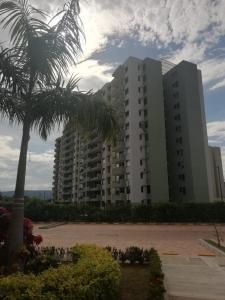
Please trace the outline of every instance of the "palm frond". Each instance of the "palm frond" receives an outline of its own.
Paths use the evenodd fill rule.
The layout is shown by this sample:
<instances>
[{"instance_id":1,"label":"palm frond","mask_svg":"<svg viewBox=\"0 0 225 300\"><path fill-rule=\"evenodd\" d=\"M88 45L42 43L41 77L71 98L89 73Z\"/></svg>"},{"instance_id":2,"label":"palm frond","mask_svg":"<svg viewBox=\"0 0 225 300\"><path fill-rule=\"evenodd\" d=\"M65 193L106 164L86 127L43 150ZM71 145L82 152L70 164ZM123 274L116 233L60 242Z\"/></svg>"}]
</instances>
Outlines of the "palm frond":
<instances>
[{"instance_id":1,"label":"palm frond","mask_svg":"<svg viewBox=\"0 0 225 300\"><path fill-rule=\"evenodd\" d=\"M46 15L43 11L35 8L29 5L27 0L2 0L0 4L0 17L2 17L0 23L3 27L3 29L9 28L10 35L12 43L17 47L19 47L27 45L32 37L37 36L39 30L46 30L47 32L48 26L40 18L46 17ZM36 13L39 17L39 18L35 17Z\"/></svg>"},{"instance_id":2,"label":"palm frond","mask_svg":"<svg viewBox=\"0 0 225 300\"><path fill-rule=\"evenodd\" d=\"M28 79L23 69L23 63L18 58L18 53L17 49L13 48L12 49L4 48L6 49L0 48L0 88L8 89L9 90L14 94L22 93L26 90L27 80Z\"/></svg>"},{"instance_id":3,"label":"palm frond","mask_svg":"<svg viewBox=\"0 0 225 300\"><path fill-rule=\"evenodd\" d=\"M15 95L8 91L3 89L0 89L0 116L9 120L10 123L16 123L18 124L23 122L25 115L25 105L23 101L21 101L21 99L16 98Z\"/></svg>"},{"instance_id":4,"label":"palm frond","mask_svg":"<svg viewBox=\"0 0 225 300\"><path fill-rule=\"evenodd\" d=\"M77 128L81 129L85 132L91 132L94 130L106 140L112 139L115 135L118 128L116 119L115 112L109 105L102 100L88 93L84 93L73 91L67 88L55 88L57 89L37 93L32 100L32 111L33 113L32 118L33 120L32 127L37 130L42 138L46 139L47 137L54 128L62 123L66 124L71 123Z\"/></svg>"}]
</instances>

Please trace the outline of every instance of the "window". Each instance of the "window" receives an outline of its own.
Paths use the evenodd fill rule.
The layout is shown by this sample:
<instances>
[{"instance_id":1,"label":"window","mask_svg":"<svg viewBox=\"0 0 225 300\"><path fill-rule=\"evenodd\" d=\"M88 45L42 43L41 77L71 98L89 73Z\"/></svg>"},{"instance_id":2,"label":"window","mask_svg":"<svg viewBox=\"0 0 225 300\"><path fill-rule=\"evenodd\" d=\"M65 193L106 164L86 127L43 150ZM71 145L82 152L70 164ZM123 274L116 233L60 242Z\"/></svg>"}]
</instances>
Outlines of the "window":
<instances>
[{"instance_id":1,"label":"window","mask_svg":"<svg viewBox=\"0 0 225 300\"><path fill-rule=\"evenodd\" d=\"M185 181L185 175L183 174L179 174L178 177L179 180Z\"/></svg>"},{"instance_id":2,"label":"window","mask_svg":"<svg viewBox=\"0 0 225 300\"><path fill-rule=\"evenodd\" d=\"M141 191L143 194L144 190L144 186L141 186Z\"/></svg>"},{"instance_id":3,"label":"window","mask_svg":"<svg viewBox=\"0 0 225 300\"><path fill-rule=\"evenodd\" d=\"M178 137L177 139L176 137L176 143L182 144L182 137Z\"/></svg>"},{"instance_id":4,"label":"window","mask_svg":"<svg viewBox=\"0 0 225 300\"><path fill-rule=\"evenodd\" d=\"M148 141L149 139L149 137L147 133L145 135L145 141Z\"/></svg>"},{"instance_id":5,"label":"window","mask_svg":"<svg viewBox=\"0 0 225 300\"><path fill-rule=\"evenodd\" d=\"M173 105L174 109L179 109L180 107L180 103L178 101L175 105L174 103L174 107Z\"/></svg>"},{"instance_id":6,"label":"window","mask_svg":"<svg viewBox=\"0 0 225 300\"><path fill-rule=\"evenodd\" d=\"M128 106L129 102L129 99L125 100L125 106Z\"/></svg>"},{"instance_id":7,"label":"window","mask_svg":"<svg viewBox=\"0 0 225 300\"><path fill-rule=\"evenodd\" d=\"M141 76L139 74L138 79L139 83L141 80Z\"/></svg>"},{"instance_id":8,"label":"window","mask_svg":"<svg viewBox=\"0 0 225 300\"><path fill-rule=\"evenodd\" d=\"M142 134L139 135L139 140L142 140Z\"/></svg>"},{"instance_id":9,"label":"window","mask_svg":"<svg viewBox=\"0 0 225 300\"><path fill-rule=\"evenodd\" d=\"M140 160L140 164L142 167L143 163L143 160Z\"/></svg>"},{"instance_id":10,"label":"window","mask_svg":"<svg viewBox=\"0 0 225 300\"><path fill-rule=\"evenodd\" d=\"M138 87L138 91L140 94L141 90L141 87Z\"/></svg>"},{"instance_id":11,"label":"window","mask_svg":"<svg viewBox=\"0 0 225 300\"><path fill-rule=\"evenodd\" d=\"M144 86L143 90L145 94L147 91L147 86Z\"/></svg>"},{"instance_id":12,"label":"window","mask_svg":"<svg viewBox=\"0 0 225 300\"><path fill-rule=\"evenodd\" d=\"M129 134L125 136L126 142L129 138Z\"/></svg>"},{"instance_id":13,"label":"window","mask_svg":"<svg viewBox=\"0 0 225 300\"><path fill-rule=\"evenodd\" d=\"M177 149L177 155L183 156L183 149L179 149L178 151Z\"/></svg>"},{"instance_id":14,"label":"window","mask_svg":"<svg viewBox=\"0 0 225 300\"><path fill-rule=\"evenodd\" d=\"M186 193L186 188L184 187L180 187L179 190L179 192L183 194L184 196Z\"/></svg>"},{"instance_id":15,"label":"window","mask_svg":"<svg viewBox=\"0 0 225 300\"><path fill-rule=\"evenodd\" d=\"M140 173L140 178L143 179L143 172Z\"/></svg>"},{"instance_id":16,"label":"window","mask_svg":"<svg viewBox=\"0 0 225 300\"><path fill-rule=\"evenodd\" d=\"M125 84L128 83L128 77L126 77L124 81L125 81Z\"/></svg>"},{"instance_id":17,"label":"window","mask_svg":"<svg viewBox=\"0 0 225 300\"><path fill-rule=\"evenodd\" d=\"M177 132L181 132L181 125L177 126L175 128L176 133Z\"/></svg>"},{"instance_id":18,"label":"window","mask_svg":"<svg viewBox=\"0 0 225 300\"><path fill-rule=\"evenodd\" d=\"M139 110L139 116L141 116L142 112L141 114L141 110Z\"/></svg>"},{"instance_id":19,"label":"window","mask_svg":"<svg viewBox=\"0 0 225 300\"><path fill-rule=\"evenodd\" d=\"M147 97L144 97L144 105L148 104L147 103Z\"/></svg>"},{"instance_id":20,"label":"window","mask_svg":"<svg viewBox=\"0 0 225 300\"><path fill-rule=\"evenodd\" d=\"M129 89L127 87L125 90L125 94L126 96L129 92Z\"/></svg>"},{"instance_id":21,"label":"window","mask_svg":"<svg viewBox=\"0 0 225 300\"><path fill-rule=\"evenodd\" d=\"M147 192L149 195L151 191L150 190L150 185L147 185Z\"/></svg>"},{"instance_id":22,"label":"window","mask_svg":"<svg viewBox=\"0 0 225 300\"><path fill-rule=\"evenodd\" d=\"M141 98L139 98L138 101L139 104L141 104Z\"/></svg>"},{"instance_id":23,"label":"window","mask_svg":"<svg viewBox=\"0 0 225 300\"><path fill-rule=\"evenodd\" d=\"M129 127L129 123L126 123L125 126L126 131Z\"/></svg>"},{"instance_id":24,"label":"window","mask_svg":"<svg viewBox=\"0 0 225 300\"><path fill-rule=\"evenodd\" d=\"M178 121L182 119L181 118L180 114L178 114L174 116L174 120Z\"/></svg>"},{"instance_id":25,"label":"window","mask_svg":"<svg viewBox=\"0 0 225 300\"><path fill-rule=\"evenodd\" d=\"M177 93L173 93L173 97L176 99L180 98L179 97L179 92L175 92Z\"/></svg>"},{"instance_id":26,"label":"window","mask_svg":"<svg viewBox=\"0 0 225 300\"><path fill-rule=\"evenodd\" d=\"M148 114L148 112L146 108L144 111L144 116L147 116Z\"/></svg>"},{"instance_id":27,"label":"window","mask_svg":"<svg viewBox=\"0 0 225 300\"><path fill-rule=\"evenodd\" d=\"M126 111L125 114L126 117L130 116L129 115L129 111Z\"/></svg>"},{"instance_id":28,"label":"window","mask_svg":"<svg viewBox=\"0 0 225 300\"><path fill-rule=\"evenodd\" d=\"M173 88L177 88L179 85L178 81L175 81L172 85Z\"/></svg>"},{"instance_id":29,"label":"window","mask_svg":"<svg viewBox=\"0 0 225 300\"><path fill-rule=\"evenodd\" d=\"M146 79L146 75L143 76L143 80L145 83Z\"/></svg>"},{"instance_id":30,"label":"window","mask_svg":"<svg viewBox=\"0 0 225 300\"><path fill-rule=\"evenodd\" d=\"M130 187L128 185L126 188L126 193L129 194L130 194Z\"/></svg>"}]
</instances>

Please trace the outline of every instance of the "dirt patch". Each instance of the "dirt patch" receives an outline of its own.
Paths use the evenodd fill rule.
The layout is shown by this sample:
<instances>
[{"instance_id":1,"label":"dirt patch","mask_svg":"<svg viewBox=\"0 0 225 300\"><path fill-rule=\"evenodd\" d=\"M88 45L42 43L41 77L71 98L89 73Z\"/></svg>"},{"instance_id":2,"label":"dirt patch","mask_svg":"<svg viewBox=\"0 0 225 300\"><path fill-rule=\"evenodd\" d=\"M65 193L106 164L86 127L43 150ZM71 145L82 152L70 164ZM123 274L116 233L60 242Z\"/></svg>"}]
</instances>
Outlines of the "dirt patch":
<instances>
[{"instance_id":1,"label":"dirt patch","mask_svg":"<svg viewBox=\"0 0 225 300\"><path fill-rule=\"evenodd\" d=\"M148 292L149 276L149 267L147 266L134 266L124 265L126 266L122 266L121 270L122 274L121 285L120 297L119 300L143 300L147 299Z\"/></svg>"}]
</instances>

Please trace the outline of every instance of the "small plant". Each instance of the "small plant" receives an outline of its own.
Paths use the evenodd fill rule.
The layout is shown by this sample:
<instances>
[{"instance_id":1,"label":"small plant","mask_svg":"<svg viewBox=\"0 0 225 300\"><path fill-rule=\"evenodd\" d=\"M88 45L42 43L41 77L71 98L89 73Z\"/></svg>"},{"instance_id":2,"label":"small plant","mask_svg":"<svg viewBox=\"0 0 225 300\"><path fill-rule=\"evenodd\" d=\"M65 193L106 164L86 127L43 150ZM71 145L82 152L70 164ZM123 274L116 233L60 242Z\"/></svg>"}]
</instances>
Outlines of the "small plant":
<instances>
[{"instance_id":1,"label":"small plant","mask_svg":"<svg viewBox=\"0 0 225 300\"><path fill-rule=\"evenodd\" d=\"M131 264L140 263L138 264L143 264L144 262L143 249L140 248L135 246L134 246L127 248L125 252L125 255L128 260L129 260Z\"/></svg>"}]
</instances>

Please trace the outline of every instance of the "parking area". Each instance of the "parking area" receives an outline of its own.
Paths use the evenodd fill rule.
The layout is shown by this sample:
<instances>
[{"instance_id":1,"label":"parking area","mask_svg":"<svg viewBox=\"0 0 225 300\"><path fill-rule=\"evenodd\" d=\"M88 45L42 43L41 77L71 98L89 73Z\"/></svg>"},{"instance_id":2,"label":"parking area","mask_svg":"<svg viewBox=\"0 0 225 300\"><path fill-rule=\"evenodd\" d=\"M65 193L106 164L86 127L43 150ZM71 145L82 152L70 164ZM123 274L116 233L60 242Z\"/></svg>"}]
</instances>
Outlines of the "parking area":
<instances>
[{"instance_id":1,"label":"parking area","mask_svg":"<svg viewBox=\"0 0 225 300\"><path fill-rule=\"evenodd\" d=\"M210 255L210 251L201 246L198 239L205 239L214 238L214 230L212 226L208 225L179 225L181 224L173 225L134 224L62 224L59 226L53 226L41 223L34 225L34 232L42 235L44 240L42 245L47 246L70 247L77 243L94 243L103 246L108 245L123 249L133 245L145 248L155 247L159 252L161 254L167 254L171 255L175 254L184 255Z\"/></svg>"}]
</instances>

